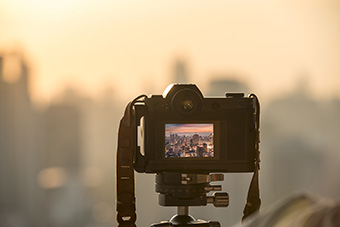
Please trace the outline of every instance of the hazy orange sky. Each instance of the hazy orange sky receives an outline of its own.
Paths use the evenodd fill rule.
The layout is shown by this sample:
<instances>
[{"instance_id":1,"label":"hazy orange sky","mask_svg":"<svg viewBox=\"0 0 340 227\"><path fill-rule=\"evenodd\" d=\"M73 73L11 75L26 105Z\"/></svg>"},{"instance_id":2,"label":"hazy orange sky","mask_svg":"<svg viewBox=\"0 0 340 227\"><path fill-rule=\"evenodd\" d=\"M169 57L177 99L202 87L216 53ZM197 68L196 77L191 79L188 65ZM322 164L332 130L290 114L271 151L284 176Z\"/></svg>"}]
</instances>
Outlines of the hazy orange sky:
<instances>
[{"instance_id":1,"label":"hazy orange sky","mask_svg":"<svg viewBox=\"0 0 340 227\"><path fill-rule=\"evenodd\" d=\"M213 134L214 130L214 125L212 124L166 124L165 127L165 134L171 134L169 133L180 134L193 134L197 133L206 134L208 135Z\"/></svg>"},{"instance_id":2,"label":"hazy orange sky","mask_svg":"<svg viewBox=\"0 0 340 227\"><path fill-rule=\"evenodd\" d=\"M237 74L242 81L247 82L254 92L265 99L294 89L299 78L307 79L313 96L340 96L340 3L336 0L275 0L182 1L176 0L169 1L61 0L56 1L40 0L1 0L0 5L0 50L7 51L14 48L22 48L30 64L33 79L31 88L34 100L47 101L60 92L66 84L70 84L92 95L96 95L105 87L112 85L118 95L131 98L145 92L162 93L169 82L174 62L178 57L187 61L190 82L196 83L204 90L211 76L218 75Z\"/></svg>"}]
</instances>

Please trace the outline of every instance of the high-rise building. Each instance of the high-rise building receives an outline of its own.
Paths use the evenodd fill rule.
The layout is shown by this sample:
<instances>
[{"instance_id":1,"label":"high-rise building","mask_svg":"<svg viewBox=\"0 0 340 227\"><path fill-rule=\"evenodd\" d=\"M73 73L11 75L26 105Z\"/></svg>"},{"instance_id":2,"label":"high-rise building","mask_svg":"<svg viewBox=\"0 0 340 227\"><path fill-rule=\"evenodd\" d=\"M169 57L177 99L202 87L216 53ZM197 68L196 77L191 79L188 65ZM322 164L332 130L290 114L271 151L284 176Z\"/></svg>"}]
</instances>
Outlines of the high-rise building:
<instances>
[{"instance_id":1,"label":"high-rise building","mask_svg":"<svg viewBox=\"0 0 340 227\"><path fill-rule=\"evenodd\" d=\"M18 227L23 226L73 226L77 223L82 223L88 216L84 214L87 208L84 196L84 186L80 180L79 172L81 157L81 118L76 106L65 102L54 104L42 111L38 111L31 102L29 91L29 68L19 53L5 53L0 56L0 164L0 226ZM8 58L14 59L9 66ZM8 75L14 71L19 75ZM15 80L9 77L15 76Z\"/></svg>"},{"instance_id":2,"label":"high-rise building","mask_svg":"<svg viewBox=\"0 0 340 227\"><path fill-rule=\"evenodd\" d=\"M188 75L186 63L182 60L177 60L174 65L174 78L172 82L170 83L188 83Z\"/></svg>"},{"instance_id":3,"label":"high-rise building","mask_svg":"<svg viewBox=\"0 0 340 227\"><path fill-rule=\"evenodd\" d=\"M31 103L28 91L28 78L29 74L27 65L19 53L5 53L0 56L0 156L0 226L14 226L10 223L16 223L15 226L43 226L40 217L44 214L41 205L41 191L37 186L35 179L41 165L40 154L40 144L37 136L40 132L38 121L38 116ZM15 59L17 63L9 68L15 67L18 74L16 80L9 81L4 79L9 77L4 69L9 67L7 62L8 58Z\"/></svg>"},{"instance_id":4,"label":"high-rise building","mask_svg":"<svg viewBox=\"0 0 340 227\"><path fill-rule=\"evenodd\" d=\"M192 146L197 146L200 142L200 138L198 134L194 134L192 137Z\"/></svg>"}]
</instances>

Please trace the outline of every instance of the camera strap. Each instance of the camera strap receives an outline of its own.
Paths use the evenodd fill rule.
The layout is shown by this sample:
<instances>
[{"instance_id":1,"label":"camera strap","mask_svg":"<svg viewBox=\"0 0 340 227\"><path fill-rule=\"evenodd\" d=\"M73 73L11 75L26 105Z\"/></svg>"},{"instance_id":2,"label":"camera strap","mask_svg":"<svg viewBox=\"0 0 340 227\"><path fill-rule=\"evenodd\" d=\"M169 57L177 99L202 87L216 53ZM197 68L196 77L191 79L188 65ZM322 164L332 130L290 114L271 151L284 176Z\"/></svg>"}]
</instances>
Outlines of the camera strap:
<instances>
[{"instance_id":1,"label":"camera strap","mask_svg":"<svg viewBox=\"0 0 340 227\"><path fill-rule=\"evenodd\" d=\"M136 219L135 196L134 179L133 156L133 120L132 107L133 105L131 101L127 106L123 117L120 122L119 130L118 135L118 141L116 163L116 189L117 199L116 203L118 227L136 227L135 223Z\"/></svg>"},{"instance_id":2,"label":"camera strap","mask_svg":"<svg viewBox=\"0 0 340 227\"><path fill-rule=\"evenodd\" d=\"M259 183L260 155L259 146L260 138L259 134L260 108L259 101L256 95L252 94L248 97L254 99L255 110L254 114L255 122L256 137L255 150L256 153L254 163L255 161L254 173L249 187L246 204L243 213L242 221L249 216L260 209L261 203L260 195L259 190Z\"/></svg>"},{"instance_id":3,"label":"camera strap","mask_svg":"<svg viewBox=\"0 0 340 227\"><path fill-rule=\"evenodd\" d=\"M135 193L135 182L134 178L133 157L134 149L133 145L134 131L134 120L133 107L135 103L142 101L137 101L142 98L146 98L146 95L139 96L127 105L124 115L120 122L118 134L118 141L116 163L116 189L117 199L116 204L118 227L136 227L136 211L135 200L136 202Z\"/></svg>"}]
</instances>

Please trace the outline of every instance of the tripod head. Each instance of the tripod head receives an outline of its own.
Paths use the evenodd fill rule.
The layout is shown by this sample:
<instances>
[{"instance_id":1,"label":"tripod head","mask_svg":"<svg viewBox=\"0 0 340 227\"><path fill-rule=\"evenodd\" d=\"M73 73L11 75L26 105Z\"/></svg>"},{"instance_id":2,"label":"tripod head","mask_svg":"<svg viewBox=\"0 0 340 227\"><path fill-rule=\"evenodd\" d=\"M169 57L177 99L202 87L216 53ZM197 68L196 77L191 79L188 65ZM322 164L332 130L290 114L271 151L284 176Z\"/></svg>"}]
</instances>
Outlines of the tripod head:
<instances>
[{"instance_id":1,"label":"tripod head","mask_svg":"<svg viewBox=\"0 0 340 227\"><path fill-rule=\"evenodd\" d=\"M223 181L225 175L221 174L188 174L168 172L158 173L156 176L156 192L159 193L159 205L164 206L204 206L211 202L215 207L227 207L229 204L229 198L228 193L223 192L215 193L211 196L207 196L206 194L213 191L221 191L222 188L221 185L210 185L210 182L219 181Z\"/></svg>"},{"instance_id":2,"label":"tripod head","mask_svg":"<svg viewBox=\"0 0 340 227\"><path fill-rule=\"evenodd\" d=\"M198 226L217 227L221 225L218 222L210 221L209 222L201 220L196 221L189 213L189 206L204 206L210 203L217 207L227 207L229 204L229 195L225 192L216 192L211 196L207 196L207 193L214 191L221 191L222 189L221 185L210 185L210 182L219 181L223 181L224 175L222 174L194 174L192 173L188 174L169 172L165 172L156 174L156 191L159 196L159 204L162 206L178 206L178 214L174 216L167 222L162 222L158 224L154 224L150 227L173 226Z\"/></svg>"}]
</instances>

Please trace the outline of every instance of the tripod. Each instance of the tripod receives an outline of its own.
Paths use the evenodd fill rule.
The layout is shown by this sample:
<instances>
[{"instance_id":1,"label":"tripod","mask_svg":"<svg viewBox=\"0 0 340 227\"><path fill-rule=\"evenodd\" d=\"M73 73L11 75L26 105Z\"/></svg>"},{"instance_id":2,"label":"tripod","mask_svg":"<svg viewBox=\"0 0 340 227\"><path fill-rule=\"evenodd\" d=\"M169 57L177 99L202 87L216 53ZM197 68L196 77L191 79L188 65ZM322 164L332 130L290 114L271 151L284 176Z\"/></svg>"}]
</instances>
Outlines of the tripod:
<instances>
[{"instance_id":1,"label":"tripod","mask_svg":"<svg viewBox=\"0 0 340 227\"><path fill-rule=\"evenodd\" d=\"M215 193L211 196L207 196L206 194L211 191L221 191L222 187L220 185L214 186L208 184L213 181L223 181L223 174L193 174L171 173L164 172L166 173L160 173L156 175L156 190L159 194L159 204L163 206L177 206L177 214L173 216L170 220L151 225L151 227L187 227L191 226L208 227L220 227L220 223L217 221L211 221L197 220L190 215L189 214L189 206L204 206L210 203L217 207L227 207L229 204L229 198L228 193L223 192Z\"/></svg>"}]
</instances>

